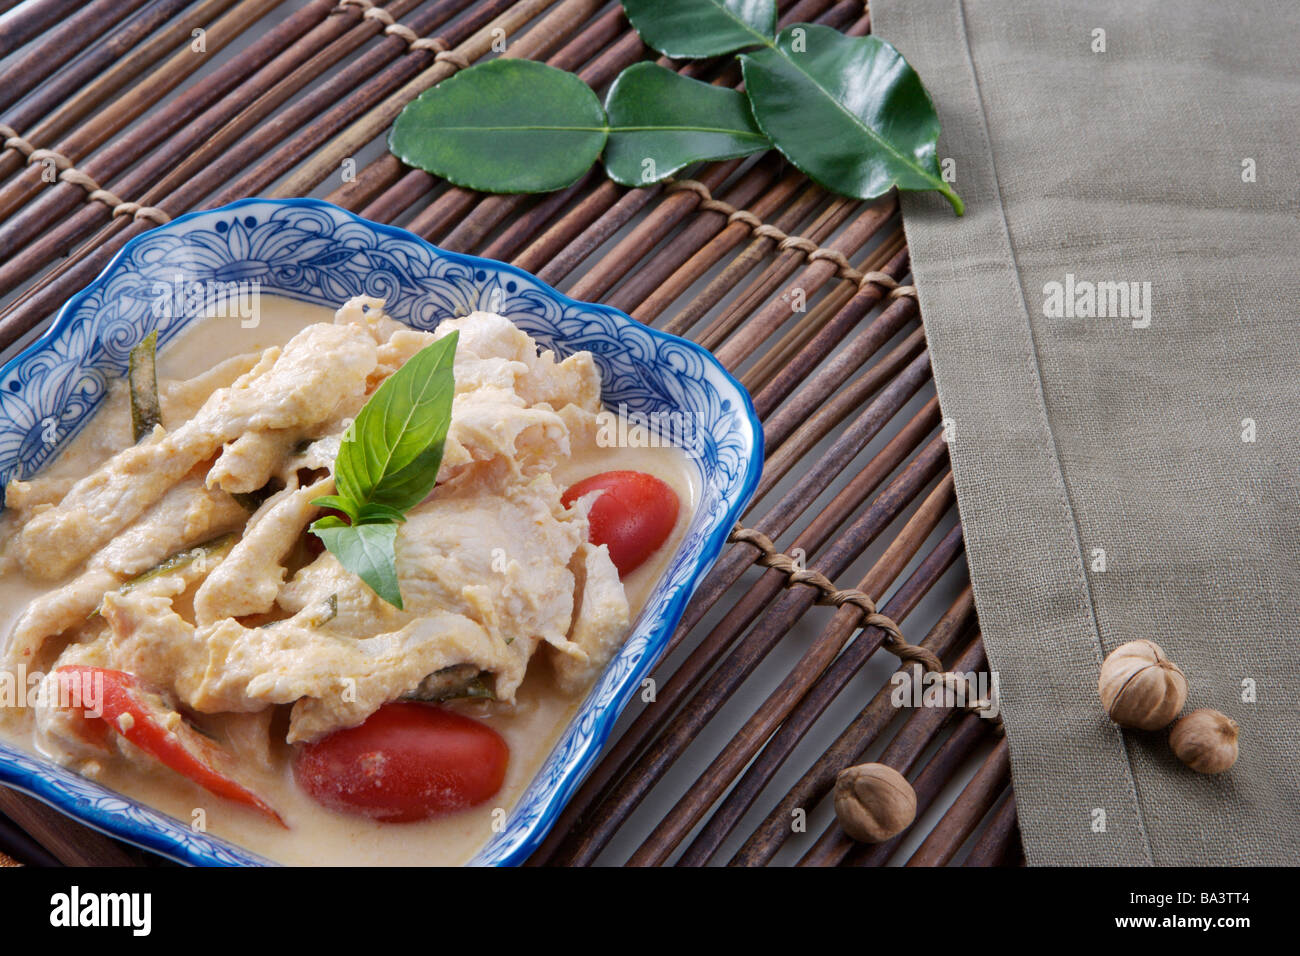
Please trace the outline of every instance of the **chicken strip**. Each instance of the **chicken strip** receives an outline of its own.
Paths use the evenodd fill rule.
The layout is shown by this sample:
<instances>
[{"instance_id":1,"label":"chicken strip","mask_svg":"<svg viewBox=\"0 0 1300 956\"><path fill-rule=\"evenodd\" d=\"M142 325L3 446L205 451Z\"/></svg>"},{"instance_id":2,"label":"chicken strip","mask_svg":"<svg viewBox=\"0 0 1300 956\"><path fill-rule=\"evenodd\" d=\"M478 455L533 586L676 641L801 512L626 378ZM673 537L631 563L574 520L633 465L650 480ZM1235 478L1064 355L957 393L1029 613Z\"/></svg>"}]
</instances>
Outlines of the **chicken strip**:
<instances>
[{"instance_id":1,"label":"chicken strip","mask_svg":"<svg viewBox=\"0 0 1300 956\"><path fill-rule=\"evenodd\" d=\"M231 496L218 489L208 489L200 477L189 477L172 488L137 522L94 555L84 572L72 581L32 601L15 624L2 659L10 666L34 661L46 640L85 623L107 594L172 556L241 526L248 514Z\"/></svg>"},{"instance_id":2,"label":"chicken strip","mask_svg":"<svg viewBox=\"0 0 1300 956\"><path fill-rule=\"evenodd\" d=\"M283 561L319 510L310 504L315 498L334 493L334 483L331 476L304 488L287 488L268 499L250 521L247 529L228 557L208 577L195 595L194 603L196 624L209 624L226 617L237 617L269 612L275 603L286 573Z\"/></svg>"},{"instance_id":3,"label":"chicken strip","mask_svg":"<svg viewBox=\"0 0 1300 956\"><path fill-rule=\"evenodd\" d=\"M376 360L376 345L364 328L319 324L306 327L281 350L269 348L257 365L228 388L217 390L192 419L168 434L160 428L141 443L117 454L103 466L78 482L57 505L30 520L17 538L24 570L33 577L49 580L64 576L134 520L194 466L215 454L221 446L251 433L295 429L304 434L330 418L341 401L361 395ZM217 459L218 474L237 474Z\"/></svg>"}]
</instances>

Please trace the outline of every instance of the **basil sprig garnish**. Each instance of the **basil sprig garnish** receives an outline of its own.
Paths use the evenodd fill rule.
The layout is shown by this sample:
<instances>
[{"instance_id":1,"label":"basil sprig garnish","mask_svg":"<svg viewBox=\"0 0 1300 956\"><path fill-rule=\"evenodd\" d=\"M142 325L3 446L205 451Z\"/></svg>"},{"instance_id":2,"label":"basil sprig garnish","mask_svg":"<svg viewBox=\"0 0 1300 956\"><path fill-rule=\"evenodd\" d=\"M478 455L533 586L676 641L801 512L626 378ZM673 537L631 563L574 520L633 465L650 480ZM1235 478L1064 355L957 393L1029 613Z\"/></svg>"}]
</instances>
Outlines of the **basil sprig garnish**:
<instances>
[{"instance_id":1,"label":"basil sprig garnish","mask_svg":"<svg viewBox=\"0 0 1300 956\"><path fill-rule=\"evenodd\" d=\"M578 76L537 62L504 57L460 71L407 105L393 126L389 146L398 159L464 187L490 192L525 193L562 189L578 181L601 158L610 178L624 186L644 186L661 180L694 163L734 158L774 147L801 171L834 193L861 199L877 198L892 189L939 191L960 215L964 205L943 174L936 154L940 125L935 107L915 71L891 45L875 36L851 37L824 26L796 23L776 34L776 0L621 0L627 16L646 44L671 58L700 58L738 52L746 85L743 92L709 84L645 62L630 66L613 82L604 105Z\"/></svg>"},{"instance_id":2,"label":"basil sprig garnish","mask_svg":"<svg viewBox=\"0 0 1300 956\"><path fill-rule=\"evenodd\" d=\"M455 331L418 352L380 385L346 431L334 463L335 494L314 499L311 504L343 513L347 520L331 514L314 521L310 527L344 568L358 575L379 597L399 608L403 607L396 567L395 544L397 526L405 521L405 513L425 499L435 485L450 421L455 388L453 364L459 333Z\"/></svg>"}]
</instances>

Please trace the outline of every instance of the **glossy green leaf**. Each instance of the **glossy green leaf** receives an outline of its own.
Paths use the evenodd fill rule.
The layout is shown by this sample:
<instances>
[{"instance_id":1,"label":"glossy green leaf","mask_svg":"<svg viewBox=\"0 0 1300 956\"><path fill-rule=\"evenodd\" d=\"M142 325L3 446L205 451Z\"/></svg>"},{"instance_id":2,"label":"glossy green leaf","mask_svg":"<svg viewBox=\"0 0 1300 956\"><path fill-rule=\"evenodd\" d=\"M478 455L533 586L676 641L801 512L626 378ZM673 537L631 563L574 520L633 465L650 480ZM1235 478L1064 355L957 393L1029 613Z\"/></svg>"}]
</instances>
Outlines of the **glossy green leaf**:
<instances>
[{"instance_id":1,"label":"glossy green leaf","mask_svg":"<svg viewBox=\"0 0 1300 956\"><path fill-rule=\"evenodd\" d=\"M330 495L314 498L311 503L316 508L337 510L351 516L358 506L349 498L341 495Z\"/></svg>"},{"instance_id":2,"label":"glossy green leaf","mask_svg":"<svg viewBox=\"0 0 1300 956\"><path fill-rule=\"evenodd\" d=\"M603 161L610 177L624 186L642 186L659 180L697 161L733 158L768 149L772 145L756 125L745 96L737 91L691 79L652 63L638 63L623 71L612 86L605 105L611 132Z\"/></svg>"},{"instance_id":3,"label":"glossy green leaf","mask_svg":"<svg viewBox=\"0 0 1300 956\"><path fill-rule=\"evenodd\" d=\"M403 605L396 568L395 541L398 526L393 523L373 523L349 525L335 516L328 516L314 521L310 528L346 569L359 576L379 597L400 609Z\"/></svg>"},{"instance_id":4,"label":"glossy green leaf","mask_svg":"<svg viewBox=\"0 0 1300 956\"><path fill-rule=\"evenodd\" d=\"M714 56L753 46L770 44L776 28L777 12L775 0L621 0L628 19L646 44L664 55L675 58L698 58Z\"/></svg>"},{"instance_id":5,"label":"glossy green leaf","mask_svg":"<svg viewBox=\"0 0 1300 956\"><path fill-rule=\"evenodd\" d=\"M333 471L339 496L355 506L344 510L354 518L362 517L363 508L379 506L402 513L422 501L434 485L450 420L454 389L453 361L459 333L454 332L419 351L381 384L364 406L341 443Z\"/></svg>"},{"instance_id":6,"label":"glossy green leaf","mask_svg":"<svg viewBox=\"0 0 1300 956\"><path fill-rule=\"evenodd\" d=\"M812 179L837 193L866 199L879 197L895 186L903 190L937 190L950 201L959 216L964 209L961 200L941 176L936 153L940 126L936 111L916 72L891 45L873 36L849 37L822 25L796 24L781 32L774 46L741 55L744 79L757 124L788 159Z\"/></svg>"},{"instance_id":7,"label":"glossy green leaf","mask_svg":"<svg viewBox=\"0 0 1300 956\"><path fill-rule=\"evenodd\" d=\"M371 502L359 507L354 522L359 524L376 523L404 523L406 519L404 512L391 506Z\"/></svg>"},{"instance_id":8,"label":"glossy green leaf","mask_svg":"<svg viewBox=\"0 0 1300 956\"><path fill-rule=\"evenodd\" d=\"M461 71L420 95L401 112L390 134L389 148L398 158L460 186L490 192L521 193L544 192L566 187L585 174L600 154L606 140L604 111L593 90L573 74L530 60L508 58L490 61Z\"/></svg>"}]
</instances>

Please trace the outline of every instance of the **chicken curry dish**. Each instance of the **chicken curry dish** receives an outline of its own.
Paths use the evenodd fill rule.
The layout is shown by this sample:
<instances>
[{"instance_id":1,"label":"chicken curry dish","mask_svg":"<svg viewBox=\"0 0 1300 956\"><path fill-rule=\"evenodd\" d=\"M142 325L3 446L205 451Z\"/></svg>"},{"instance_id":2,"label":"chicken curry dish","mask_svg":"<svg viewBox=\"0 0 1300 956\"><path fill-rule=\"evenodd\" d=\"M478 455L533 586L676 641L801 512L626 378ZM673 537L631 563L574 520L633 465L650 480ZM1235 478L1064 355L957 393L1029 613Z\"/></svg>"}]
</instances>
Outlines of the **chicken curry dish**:
<instances>
[{"instance_id":1,"label":"chicken curry dish","mask_svg":"<svg viewBox=\"0 0 1300 956\"><path fill-rule=\"evenodd\" d=\"M456 864L468 861L497 831L599 673L620 647L683 536L698 498L697 473L682 449L658 443L610 443L603 403L598 369L587 351L560 359L503 316L479 311L419 332L387 316L382 299L355 297L336 310L263 294L255 329L214 314L194 321L154 358L152 339L132 351L130 374L114 384L94 418L40 474L8 483L0 523L0 660L13 699L0 708L0 736L199 828L285 863Z\"/></svg>"}]
</instances>

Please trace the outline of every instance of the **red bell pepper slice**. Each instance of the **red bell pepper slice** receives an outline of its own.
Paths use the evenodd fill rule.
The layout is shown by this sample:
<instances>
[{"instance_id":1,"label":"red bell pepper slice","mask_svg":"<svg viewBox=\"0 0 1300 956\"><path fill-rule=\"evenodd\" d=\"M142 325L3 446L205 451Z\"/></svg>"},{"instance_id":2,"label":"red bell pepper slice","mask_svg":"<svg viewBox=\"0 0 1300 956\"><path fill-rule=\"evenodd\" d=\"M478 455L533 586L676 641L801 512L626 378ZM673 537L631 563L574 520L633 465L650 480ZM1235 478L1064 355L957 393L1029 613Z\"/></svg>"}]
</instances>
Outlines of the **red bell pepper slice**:
<instances>
[{"instance_id":1,"label":"red bell pepper slice","mask_svg":"<svg viewBox=\"0 0 1300 956\"><path fill-rule=\"evenodd\" d=\"M85 690L88 681L102 681L99 711L102 722L164 765L198 784L213 794L251 808L265 815L281 826L286 826L278 813L259 797L215 768L230 758L227 752L181 719L172 719L174 711L159 694L127 672L82 665L68 665L57 669L54 674L64 684L68 695L65 699L87 703Z\"/></svg>"}]
</instances>

